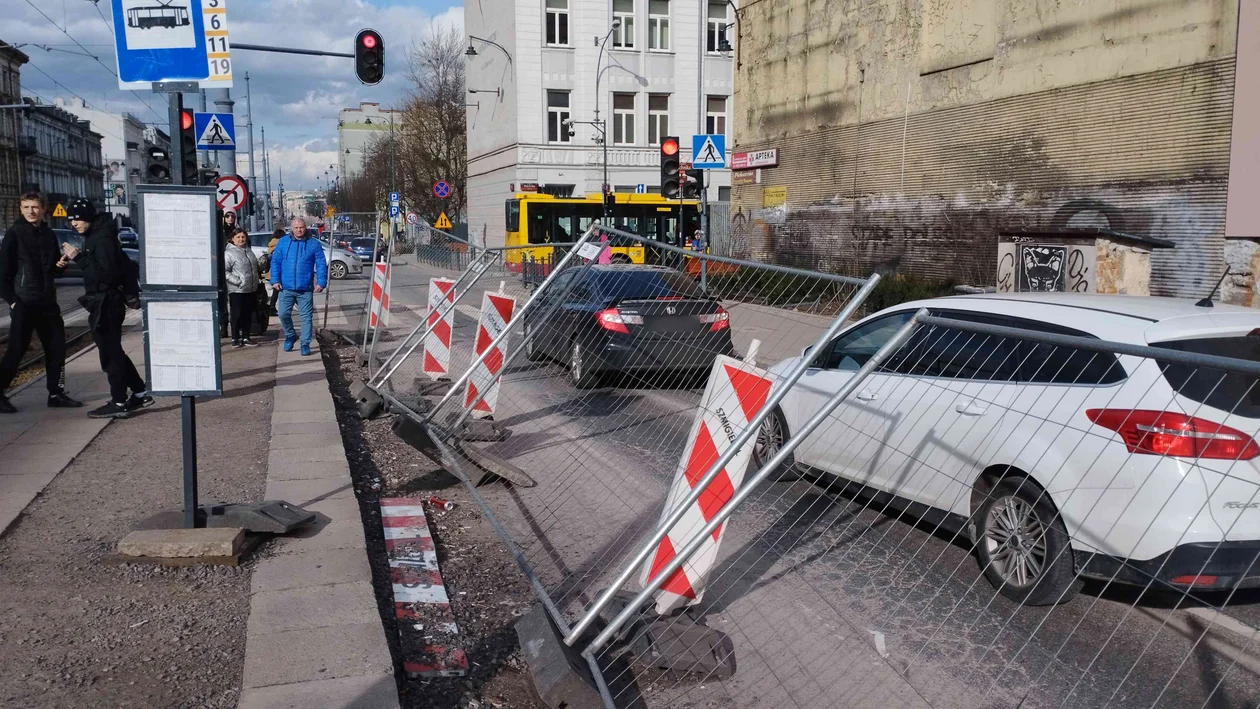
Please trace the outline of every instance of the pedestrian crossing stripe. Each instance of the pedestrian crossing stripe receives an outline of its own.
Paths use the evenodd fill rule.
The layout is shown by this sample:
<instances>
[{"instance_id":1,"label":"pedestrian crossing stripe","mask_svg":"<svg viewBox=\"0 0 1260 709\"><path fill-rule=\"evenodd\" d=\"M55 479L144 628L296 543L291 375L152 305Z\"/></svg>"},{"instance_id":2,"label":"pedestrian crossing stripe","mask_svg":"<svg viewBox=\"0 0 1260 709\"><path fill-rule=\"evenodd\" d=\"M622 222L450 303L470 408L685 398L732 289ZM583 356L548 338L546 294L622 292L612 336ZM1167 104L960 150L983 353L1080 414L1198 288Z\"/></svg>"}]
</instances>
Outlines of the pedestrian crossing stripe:
<instances>
[{"instance_id":1,"label":"pedestrian crossing stripe","mask_svg":"<svg viewBox=\"0 0 1260 709\"><path fill-rule=\"evenodd\" d=\"M67 212L62 204L57 204L52 215L57 218L63 218L67 217Z\"/></svg>"},{"instance_id":2,"label":"pedestrian crossing stripe","mask_svg":"<svg viewBox=\"0 0 1260 709\"><path fill-rule=\"evenodd\" d=\"M206 127L198 139L198 145L216 145L227 146L234 145L234 141L226 128L216 115L211 114L211 117L207 123Z\"/></svg>"},{"instance_id":3,"label":"pedestrian crossing stripe","mask_svg":"<svg viewBox=\"0 0 1260 709\"><path fill-rule=\"evenodd\" d=\"M448 230L453 228L453 224L445 212L442 212L434 227L443 230Z\"/></svg>"}]
</instances>

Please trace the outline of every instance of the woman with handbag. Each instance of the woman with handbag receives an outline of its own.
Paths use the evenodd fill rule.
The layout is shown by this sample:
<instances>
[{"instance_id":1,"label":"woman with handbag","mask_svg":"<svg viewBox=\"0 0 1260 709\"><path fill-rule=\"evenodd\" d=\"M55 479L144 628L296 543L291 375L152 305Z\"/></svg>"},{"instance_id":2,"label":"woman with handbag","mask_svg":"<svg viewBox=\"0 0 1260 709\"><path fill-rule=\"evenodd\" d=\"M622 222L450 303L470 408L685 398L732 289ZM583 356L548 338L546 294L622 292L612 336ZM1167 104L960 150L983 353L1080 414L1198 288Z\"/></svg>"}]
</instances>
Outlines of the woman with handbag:
<instances>
[{"instance_id":1,"label":"woman with handbag","mask_svg":"<svg viewBox=\"0 0 1260 709\"><path fill-rule=\"evenodd\" d=\"M237 229L232 235L226 248L225 257L225 270L231 313L231 322L232 346L236 348L257 346L250 339L254 318L254 311L257 304L257 293L261 285L261 279L259 262L249 245L248 236L243 229Z\"/></svg>"}]
</instances>

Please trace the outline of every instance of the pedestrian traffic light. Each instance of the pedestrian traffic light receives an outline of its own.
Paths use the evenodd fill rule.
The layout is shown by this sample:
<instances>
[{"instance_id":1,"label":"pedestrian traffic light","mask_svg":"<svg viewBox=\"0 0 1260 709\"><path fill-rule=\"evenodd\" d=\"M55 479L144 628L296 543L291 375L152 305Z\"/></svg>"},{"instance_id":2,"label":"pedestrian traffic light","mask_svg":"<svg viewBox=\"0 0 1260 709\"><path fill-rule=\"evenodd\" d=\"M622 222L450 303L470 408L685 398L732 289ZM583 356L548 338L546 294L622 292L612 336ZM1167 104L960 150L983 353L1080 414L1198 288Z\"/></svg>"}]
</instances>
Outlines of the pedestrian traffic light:
<instances>
[{"instance_id":1,"label":"pedestrian traffic light","mask_svg":"<svg viewBox=\"0 0 1260 709\"><path fill-rule=\"evenodd\" d=\"M197 139L193 111L181 109L180 114L180 171L181 179L180 184L192 186L199 185L200 181L197 148Z\"/></svg>"},{"instance_id":2,"label":"pedestrian traffic light","mask_svg":"<svg viewBox=\"0 0 1260 709\"><path fill-rule=\"evenodd\" d=\"M698 199L704 188L704 170L700 169L690 169L685 171L684 178L682 182L682 195L684 199Z\"/></svg>"},{"instance_id":3,"label":"pedestrian traffic light","mask_svg":"<svg viewBox=\"0 0 1260 709\"><path fill-rule=\"evenodd\" d=\"M171 180L171 157L169 151L164 148L154 146L147 149L145 156L146 163L145 174L148 182L154 184L169 184Z\"/></svg>"},{"instance_id":4,"label":"pedestrian traffic light","mask_svg":"<svg viewBox=\"0 0 1260 709\"><path fill-rule=\"evenodd\" d=\"M385 55L383 41L380 34L370 29L364 29L358 34L355 44L355 64L356 76L363 84L370 85L378 84L383 80Z\"/></svg>"},{"instance_id":5,"label":"pedestrian traffic light","mask_svg":"<svg viewBox=\"0 0 1260 709\"><path fill-rule=\"evenodd\" d=\"M664 137L660 145L661 163L661 194L668 199L678 199L680 195L681 184L680 180L679 141L677 137Z\"/></svg>"}]
</instances>

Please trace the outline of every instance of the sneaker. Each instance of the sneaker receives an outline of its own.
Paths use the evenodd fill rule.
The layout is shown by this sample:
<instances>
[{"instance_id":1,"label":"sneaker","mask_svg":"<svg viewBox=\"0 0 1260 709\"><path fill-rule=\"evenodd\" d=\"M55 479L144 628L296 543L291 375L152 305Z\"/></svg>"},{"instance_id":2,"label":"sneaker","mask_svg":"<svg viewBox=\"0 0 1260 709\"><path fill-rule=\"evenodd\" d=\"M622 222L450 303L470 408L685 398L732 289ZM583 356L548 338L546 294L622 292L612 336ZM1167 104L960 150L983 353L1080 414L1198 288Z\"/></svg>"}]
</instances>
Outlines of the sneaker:
<instances>
[{"instance_id":1,"label":"sneaker","mask_svg":"<svg viewBox=\"0 0 1260 709\"><path fill-rule=\"evenodd\" d=\"M129 411L134 411L152 406L155 402L154 398L146 393L133 393L125 405Z\"/></svg>"},{"instance_id":2,"label":"sneaker","mask_svg":"<svg viewBox=\"0 0 1260 709\"><path fill-rule=\"evenodd\" d=\"M301 345L300 351L302 356L311 356L312 352L311 353L310 345L305 343Z\"/></svg>"},{"instance_id":3,"label":"sneaker","mask_svg":"<svg viewBox=\"0 0 1260 709\"><path fill-rule=\"evenodd\" d=\"M50 408L79 408L83 406L82 402L75 400L67 395L63 391L55 394L50 394L46 405Z\"/></svg>"},{"instance_id":4,"label":"sneaker","mask_svg":"<svg viewBox=\"0 0 1260 709\"><path fill-rule=\"evenodd\" d=\"M0 414L14 414L18 412L17 408L12 405L8 398L1 394L0 395Z\"/></svg>"},{"instance_id":5,"label":"sneaker","mask_svg":"<svg viewBox=\"0 0 1260 709\"><path fill-rule=\"evenodd\" d=\"M234 348L242 348L243 346L242 341L238 339L234 340L233 339L232 346Z\"/></svg>"},{"instance_id":6,"label":"sneaker","mask_svg":"<svg viewBox=\"0 0 1260 709\"><path fill-rule=\"evenodd\" d=\"M247 338L242 341L242 345L246 347L255 347L259 346L258 344Z\"/></svg>"},{"instance_id":7,"label":"sneaker","mask_svg":"<svg viewBox=\"0 0 1260 709\"><path fill-rule=\"evenodd\" d=\"M131 412L126 403L112 402L112 401L88 413L89 418L98 419L116 419L127 418L131 416Z\"/></svg>"},{"instance_id":8,"label":"sneaker","mask_svg":"<svg viewBox=\"0 0 1260 709\"><path fill-rule=\"evenodd\" d=\"M297 339L290 339L286 338L283 345L283 350L286 352L292 352Z\"/></svg>"}]
</instances>

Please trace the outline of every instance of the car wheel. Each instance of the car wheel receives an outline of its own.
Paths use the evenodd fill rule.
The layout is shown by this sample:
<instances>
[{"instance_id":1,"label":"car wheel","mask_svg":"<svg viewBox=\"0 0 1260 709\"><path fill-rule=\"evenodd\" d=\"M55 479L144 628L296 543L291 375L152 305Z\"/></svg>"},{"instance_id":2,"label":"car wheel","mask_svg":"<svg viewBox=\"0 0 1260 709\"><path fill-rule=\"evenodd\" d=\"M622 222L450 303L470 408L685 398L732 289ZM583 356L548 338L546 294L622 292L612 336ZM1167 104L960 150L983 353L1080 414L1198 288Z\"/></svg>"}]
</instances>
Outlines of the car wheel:
<instances>
[{"instance_id":1,"label":"car wheel","mask_svg":"<svg viewBox=\"0 0 1260 709\"><path fill-rule=\"evenodd\" d=\"M778 406L766 418L759 429L753 450L752 458L753 472L759 470L774 457L790 437L786 419ZM793 455L788 454L782 463L769 477L774 480L790 480L799 477Z\"/></svg>"},{"instance_id":2,"label":"car wheel","mask_svg":"<svg viewBox=\"0 0 1260 709\"><path fill-rule=\"evenodd\" d=\"M341 280L345 278L347 274L347 268L345 264L339 261L334 261L330 266L329 270L331 277L335 280Z\"/></svg>"},{"instance_id":3,"label":"car wheel","mask_svg":"<svg viewBox=\"0 0 1260 709\"><path fill-rule=\"evenodd\" d=\"M1026 477L1002 478L988 495L978 514L977 551L983 572L990 582L1003 596L1026 605L1051 605L1069 600L1075 593L1074 564L1068 534L1049 496Z\"/></svg>"},{"instance_id":4,"label":"car wheel","mask_svg":"<svg viewBox=\"0 0 1260 709\"><path fill-rule=\"evenodd\" d=\"M588 389L595 388L599 382L598 374L589 370L590 362L581 343L575 338L571 344L569 362L570 376L575 387L579 389Z\"/></svg>"},{"instance_id":5,"label":"car wheel","mask_svg":"<svg viewBox=\"0 0 1260 709\"><path fill-rule=\"evenodd\" d=\"M535 334L533 325L527 322L524 328L525 352L527 359L531 362L542 362L545 358L543 353L536 347L534 337Z\"/></svg>"}]
</instances>

